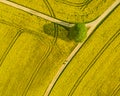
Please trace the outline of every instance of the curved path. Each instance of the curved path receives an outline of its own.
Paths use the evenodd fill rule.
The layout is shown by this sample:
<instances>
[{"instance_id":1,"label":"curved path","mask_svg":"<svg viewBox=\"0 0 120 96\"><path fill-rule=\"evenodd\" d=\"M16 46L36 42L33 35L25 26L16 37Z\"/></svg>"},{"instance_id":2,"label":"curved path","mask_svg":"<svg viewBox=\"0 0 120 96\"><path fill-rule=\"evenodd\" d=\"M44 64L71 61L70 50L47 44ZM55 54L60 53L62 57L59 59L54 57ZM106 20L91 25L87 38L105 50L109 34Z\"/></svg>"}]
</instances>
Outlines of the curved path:
<instances>
[{"instance_id":1,"label":"curved path","mask_svg":"<svg viewBox=\"0 0 120 96\"><path fill-rule=\"evenodd\" d=\"M99 25L116 7L120 4L120 0L116 0L101 16L97 19L94 21L90 23L88 23L87 22L86 27L89 27L89 29L87 33L87 38L83 41L85 42L79 43L78 44L72 52L65 61L61 67L58 71L57 73L50 84L45 93L44 96L48 96L50 93L56 82L60 76L61 74L65 69L69 63L79 50L88 39L89 36L90 38L90 36ZM56 23L67 27L71 27L75 25L73 24L72 24L56 19L51 17L44 14L31 9L20 5L14 3L6 0L0 0L0 2L16 8L24 11L37 16L50 21Z\"/></svg>"},{"instance_id":2,"label":"curved path","mask_svg":"<svg viewBox=\"0 0 120 96\"><path fill-rule=\"evenodd\" d=\"M112 11L120 4L120 0L116 0L102 15L100 17L94 21L90 23L86 24L86 26L90 27L87 33L87 37L85 41L81 43L78 44L68 57L65 61L61 67L58 71L57 73L50 84L44 95L45 96L47 96L51 93L52 89L56 83L58 79L69 63L72 59L77 53L79 50L88 39L89 37L97 27L98 25L99 27L99 25Z\"/></svg>"}]
</instances>

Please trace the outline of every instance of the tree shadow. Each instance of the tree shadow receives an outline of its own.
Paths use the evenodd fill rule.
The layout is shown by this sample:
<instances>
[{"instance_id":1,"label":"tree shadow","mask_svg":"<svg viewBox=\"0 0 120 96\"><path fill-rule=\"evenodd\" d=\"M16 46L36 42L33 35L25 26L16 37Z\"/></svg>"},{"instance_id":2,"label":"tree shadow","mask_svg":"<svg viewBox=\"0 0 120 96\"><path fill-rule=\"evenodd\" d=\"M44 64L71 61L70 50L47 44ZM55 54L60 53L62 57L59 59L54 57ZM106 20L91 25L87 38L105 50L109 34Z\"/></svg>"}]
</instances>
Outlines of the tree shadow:
<instances>
[{"instance_id":1,"label":"tree shadow","mask_svg":"<svg viewBox=\"0 0 120 96\"><path fill-rule=\"evenodd\" d=\"M56 37L66 41L70 41L70 38L69 40L68 35L69 31L65 28L63 26L58 25L57 24L58 28L57 32L58 30L58 36ZM45 24L43 27L45 33L49 35L54 37L55 32L55 28L54 23L47 23L49 24Z\"/></svg>"}]
</instances>

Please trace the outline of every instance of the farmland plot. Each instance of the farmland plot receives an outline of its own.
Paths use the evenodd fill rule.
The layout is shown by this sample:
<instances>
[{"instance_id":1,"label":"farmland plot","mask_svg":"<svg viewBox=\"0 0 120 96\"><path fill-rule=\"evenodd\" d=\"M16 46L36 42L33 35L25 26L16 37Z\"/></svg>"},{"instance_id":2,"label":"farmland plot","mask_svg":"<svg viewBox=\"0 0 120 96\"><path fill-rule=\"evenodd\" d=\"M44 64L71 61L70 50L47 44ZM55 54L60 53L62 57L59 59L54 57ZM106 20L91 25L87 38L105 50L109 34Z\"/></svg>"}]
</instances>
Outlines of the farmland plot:
<instances>
[{"instance_id":1,"label":"farmland plot","mask_svg":"<svg viewBox=\"0 0 120 96\"><path fill-rule=\"evenodd\" d=\"M49 21L18 9L8 5L0 3L0 63L0 96L43 96L51 82L61 66L62 66L65 60L76 46L78 44L67 37L68 31L62 27ZM120 60L119 61L120 48L119 44L120 39L119 36L120 30L119 23L120 19L119 15L120 11L120 7L118 6L94 32L78 52L70 63L63 72L49 93L50 96L96 96L96 95L101 96L119 95L120 92L118 92L119 88ZM82 1L76 0L74 2L71 0L35 0L7 0L9 1L45 14L52 17L68 22L76 23L81 22L89 22L94 20L102 14L115 0L80 0Z\"/></svg>"}]
</instances>

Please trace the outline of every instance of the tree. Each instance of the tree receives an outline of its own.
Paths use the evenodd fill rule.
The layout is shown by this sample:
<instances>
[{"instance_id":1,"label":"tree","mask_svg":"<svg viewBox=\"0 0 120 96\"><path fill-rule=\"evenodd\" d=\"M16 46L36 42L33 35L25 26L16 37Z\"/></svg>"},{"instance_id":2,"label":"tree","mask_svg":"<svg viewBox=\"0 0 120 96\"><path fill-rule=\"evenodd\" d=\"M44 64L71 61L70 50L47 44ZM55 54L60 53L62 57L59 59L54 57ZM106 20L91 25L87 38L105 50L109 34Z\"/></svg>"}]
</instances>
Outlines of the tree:
<instances>
[{"instance_id":1,"label":"tree","mask_svg":"<svg viewBox=\"0 0 120 96\"><path fill-rule=\"evenodd\" d=\"M86 28L85 23L78 23L76 24L75 25L75 26L71 28L68 29L69 33L68 34L68 38L72 40L75 40L77 42L82 42L85 38L87 35L87 26Z\"/></svg>"}]
</instances>

